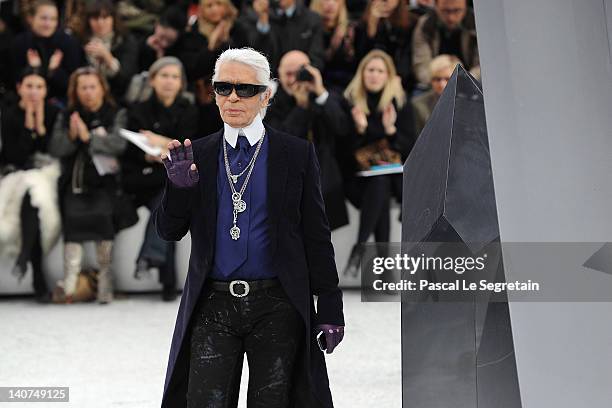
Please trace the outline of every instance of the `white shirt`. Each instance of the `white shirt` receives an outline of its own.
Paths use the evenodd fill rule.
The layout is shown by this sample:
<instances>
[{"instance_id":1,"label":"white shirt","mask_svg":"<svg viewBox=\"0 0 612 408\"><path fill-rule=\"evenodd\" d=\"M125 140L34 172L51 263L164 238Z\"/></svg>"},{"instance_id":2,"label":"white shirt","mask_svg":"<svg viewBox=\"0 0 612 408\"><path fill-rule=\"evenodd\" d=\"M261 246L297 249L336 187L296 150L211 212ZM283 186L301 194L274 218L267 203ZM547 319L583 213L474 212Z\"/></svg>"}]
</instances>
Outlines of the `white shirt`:
<instances>
[{"instance_id":1,"label":"white shirt","mask_svg":"<svg viewBox=\"0 0 612 408\"><path fill-rule=\"evenodd\" d=\"M246 136L251 146L255 145L259 141L263 134L264 130L264 126L260 114L257 114L251 123L247 126L243 128L236 128L232 127L226 123L224 123L224 137L227 142L234 148L236 147L238 136L239 134Z\"/></svg>"}]
</instances>

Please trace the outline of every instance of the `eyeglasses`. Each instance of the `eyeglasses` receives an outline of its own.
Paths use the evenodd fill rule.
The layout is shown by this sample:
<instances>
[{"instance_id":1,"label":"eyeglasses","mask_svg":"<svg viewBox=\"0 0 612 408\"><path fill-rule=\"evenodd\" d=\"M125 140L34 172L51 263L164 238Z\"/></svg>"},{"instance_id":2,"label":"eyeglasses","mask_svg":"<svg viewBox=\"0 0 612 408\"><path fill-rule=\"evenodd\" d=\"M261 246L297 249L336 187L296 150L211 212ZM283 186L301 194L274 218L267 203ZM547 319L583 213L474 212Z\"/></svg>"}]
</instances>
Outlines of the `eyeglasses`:
<instances>
[{"instance_id":1,"label":"eyeglasses","mask_svg":"<svg viewBox=\"0 0 612 408\"><path fill-rule=\"evenodd\" d=\"M242 98L249 98L263 92L267 89L266 85L247 84L243 84L239 83L235 84L227 82L220 82L214 81L213 86L215 93L222 96L227 96L231 95L232 91L235 89L238 96Z\"/></svg>"}]
</instances>

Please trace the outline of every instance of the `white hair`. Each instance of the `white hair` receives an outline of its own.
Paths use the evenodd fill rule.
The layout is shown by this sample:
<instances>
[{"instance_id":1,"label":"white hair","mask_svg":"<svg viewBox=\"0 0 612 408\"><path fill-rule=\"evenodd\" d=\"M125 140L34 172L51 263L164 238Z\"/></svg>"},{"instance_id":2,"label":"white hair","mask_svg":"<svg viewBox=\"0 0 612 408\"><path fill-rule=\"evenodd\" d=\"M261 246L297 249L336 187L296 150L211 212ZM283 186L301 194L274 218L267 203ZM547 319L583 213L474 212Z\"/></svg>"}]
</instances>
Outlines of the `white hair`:
<instances>
[{"instance_id":1,"label":"white hair","mask_svg":"<svg viewBox=\"0 0 612 408\"><path fill-rule=\"evenodd\" d=\"M216 60L212 80L213 82L218 80L219 71L222 65L227 62L234 62L242 64L252 68L255 72L258 84L267 86L267 90L260 94L260 100L264 99L266 93L273 95L276 88L276 82L271 77L271 71L270 64L265 55L254 49L249 47L241 48L230 48L224 51ZM260 111L262 119L267 111L267 105Z\"/></svg>"}]
</instances>

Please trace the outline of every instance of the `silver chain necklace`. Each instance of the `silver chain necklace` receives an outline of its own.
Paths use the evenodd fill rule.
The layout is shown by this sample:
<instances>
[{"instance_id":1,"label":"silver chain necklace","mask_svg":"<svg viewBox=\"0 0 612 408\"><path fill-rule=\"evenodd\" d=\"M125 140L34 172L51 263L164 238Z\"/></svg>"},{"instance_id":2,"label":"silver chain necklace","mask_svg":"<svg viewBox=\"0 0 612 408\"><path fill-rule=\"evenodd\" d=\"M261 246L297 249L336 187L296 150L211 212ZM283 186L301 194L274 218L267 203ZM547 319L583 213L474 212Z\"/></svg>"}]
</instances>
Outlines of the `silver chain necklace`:
<instances>
[{"instance_id":1,"label":"silver chain necklace","mask_svg":"<svg viewBox=\"0 0 612 408\"><path fill-rule=\"evenodd\" d=\"M226 173L232 193L233 217L233 225L230 231L230 235L233 240L238 240L240 237L240 229L237 225L237 219L238 213L244 212L247 208L246 203L242 198L243 195L251 176L257 158L264 140L265 134L265 128L258 143L253 157L246 168L239 175L232 175L230 169L225 138L223 144L224 161ZM241 176L248 168L248 172L246 178L240 190L241 191L236 191L234 184L237 182L237 178Z\"/></svg>"}]
</instances>

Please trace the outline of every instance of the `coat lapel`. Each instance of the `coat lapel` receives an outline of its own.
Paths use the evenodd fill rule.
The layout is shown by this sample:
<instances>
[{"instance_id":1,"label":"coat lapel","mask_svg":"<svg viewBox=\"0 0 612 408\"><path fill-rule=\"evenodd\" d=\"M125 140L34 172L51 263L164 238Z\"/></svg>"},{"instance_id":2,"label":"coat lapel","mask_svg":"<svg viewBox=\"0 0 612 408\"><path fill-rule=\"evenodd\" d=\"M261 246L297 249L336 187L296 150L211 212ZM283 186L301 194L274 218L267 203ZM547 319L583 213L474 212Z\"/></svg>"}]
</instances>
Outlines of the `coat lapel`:
<instances>
[{"instance_id":1,"label":"coat lapel","mask_svg":"<svg viewBox=\"0 0 612 408\"><path fill-rule=\"evenodd\" d=\"M207 137L206 143L204 143L200 151L198 167L200 176L200 192L203 205L203 213L207 217L206 224L208 227L206 231L206 242L210 243L209 249L214 250L217 216L217 194L218 158L223 129ZM211 257L214 253L210 253Z\"/></svg>"},{"instance_id":2,"label":"coat lapel","mask_svg":"<svg viewBox=\"0 0 612 408\"><path fill-rule=\"evenodd\" d=\"M276 241L278 234L278 227L280 216L283 212L283 207L288 171L288 155L286 143L283 136L269 126L265 125L267 137L269 138L268 166L267 179L268 195L267 199L268 213L270 224L270 231L274 243L273 248L276 249Z\"/></svg>"}]
</instances>

